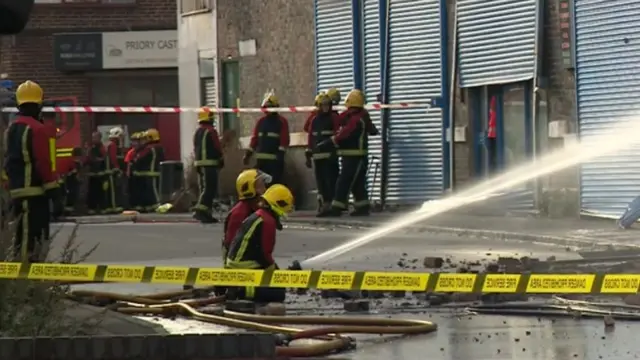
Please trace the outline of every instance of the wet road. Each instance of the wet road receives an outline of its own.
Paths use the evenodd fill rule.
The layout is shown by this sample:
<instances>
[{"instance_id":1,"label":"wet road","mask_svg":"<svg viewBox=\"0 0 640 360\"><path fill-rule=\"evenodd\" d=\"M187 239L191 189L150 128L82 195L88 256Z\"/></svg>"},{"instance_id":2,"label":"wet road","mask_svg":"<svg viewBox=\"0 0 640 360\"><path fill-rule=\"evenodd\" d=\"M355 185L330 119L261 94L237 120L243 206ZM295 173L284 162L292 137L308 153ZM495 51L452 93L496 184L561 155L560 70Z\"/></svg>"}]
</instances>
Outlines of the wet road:
<instances>
[{"instance_id":1,"label":"wet road","mask_svg":"<svg viewBox=\"0 0 640 360\"><path fill-rule=\"evenodd\" d=\"M635 341L640 325L620 321L612 332L606 332L601 320L558 319L554 320L508 316L474 316L427 309L419 299L408 297L404 299L385 299L374 304L374 313L393 313L392 317L408 317L436 322L440 328L435 334L401 339L375 336L359 337L357 351L335 357L347 359L443 359L452 360L475 359L537 359L544 360L583 359L637 359ZM86 262L156 265L220 266L220 227L191 224L118 224L114 225L84 225L78 229L78 238L81 242L80 253L99 243L99 247ZM554 255L558 260L581 258L575 250L557 246L490 239L481 239L423 233L402 233L367 245L333 260L321 267L331 269L424 271L421 264L424 256L439 256L451 258L453 265L461 262L481 265L491 258L502 256L529 256L544 259ZM293 260L301 260L317 254L362 233L362 230L309 228L289 228L278 234L277 259L281 266L286 266ZM287 305L291 309L331 315L341 313L340 304L334 300L301 297ZM85 285L84 287L124 293L146 293L175 287L159 285L132 284ZM52 254L58 253L64 240L72 229L72 225L64 225L52 250ZM221 331L195 326L187 321L179 331Z\"/></svg>"}]
</instances>

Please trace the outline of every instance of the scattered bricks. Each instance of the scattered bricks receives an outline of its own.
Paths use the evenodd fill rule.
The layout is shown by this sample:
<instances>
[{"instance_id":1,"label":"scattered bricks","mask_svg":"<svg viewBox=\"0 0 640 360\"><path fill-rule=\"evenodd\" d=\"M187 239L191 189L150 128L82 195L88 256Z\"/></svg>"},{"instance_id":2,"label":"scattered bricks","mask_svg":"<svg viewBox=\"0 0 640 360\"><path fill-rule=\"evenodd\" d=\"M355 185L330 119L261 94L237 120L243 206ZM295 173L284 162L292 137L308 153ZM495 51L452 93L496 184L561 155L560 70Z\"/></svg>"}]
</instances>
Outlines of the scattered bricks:
<instances>
[{"instance_id":1,"label":"scattered bricks","mask_svg":"<svg viewBox=\"0 0 640 360\"><path fill-rule=\"evenodd\" d=\"M499 257L497 262L500 267L500 272L509 273L517 273L521 272L522 268L522 264L519 259L511 257Z\"/></svg>"},{"instance_id":2,"label":"scattered bricks","mask_svg":"<svg viewBox=\"0 0 640 360\"><path fill-rule=\"evenodd\" d=\"M268 303L267 305L261 306L257 308L256 312L258 315L281 316L285 316L286 314L286 308L284 304L280 303Z\"/></svg>"},{"instance_id":3,"label":"scattered bricks","mask_svg":"<svg viewBox=\"0 0 640 360\"><path fill-rule=\"evenodd\" d=\"M490 293L480 295L480 300L484 303L493 304L498 303L518 301L527 301L528 299L527 294L506 294Z\"/></svg>"},{"instance_id":4,"label":"scattered bricks","mask_svg":"<svg viewBox=\"0 0 640 360\"><path fill-rule=\"evenodd\" d=\"M253 314L255 313L256 307L255 303L251 301L241 300L233 300L225 302L225 309L231 311Z\"/></svg>"},{"instance_id":5,"label":"scattered bricks","mask_svg":"<svg viewBox=\"0 0 640 360\"><path fill-rule=\"evenodd\" d=\"M406 292L404 291L394 291L390 293L390 294L392 298L404 298L406 296Z\"/></svg>"},{"instance_id":6,"label":"scattered bricks","mask_svg":"<svg viewBox=\"0 0 640 360\"><path fill-rule=\"evenodd\" d=\"M554 256L550 256L545 260L548 262L556 261L556 257Z\"/></svg>"},{"instance_id":7,"label":"scattered bricks","mask_svg":"<svg viewBox=\"0 0 640 360\"><path fill-rule=\"evenodd\" d=\"M488 273L498 273L500 269L500 266L496 263L490 263L485 266L485 271Z\"/></svg>"},{"instance_id":8,"label":"scattered bricks","mask_svg":"<svg viewBox=\"0 0 640 360\"><path fill-rule=\"evenodd\" d=\"M624 303L628 304L629 305L640 306L640 294L636 294L632 295L629 295L624 298Z\"/></svg>"},{"instance_id":9,"label":"scattered bricks","mask_svg":"<svg viewBox=\"0 0 640 360\"><path fill-rule=\"evenodd\" d=\"M338 298L339 296L339 291L337 290L321 290L320 295L322 298L327 299Z\"/></svg>"},{"instance_id":10,"label":"scattered bricks","mask_svg":"<svg viewBox=\"0 0 640 360\"><path fill-rule=\"evenodd\" d=\"M304 288L299 288L295 289L295 294L300 295L306 295L308 293L308 289Z\"/></svg>"},{"instance_id":11,"label":"scattered bricks","mask_svg":"<svg viewBox=\"0 0 640 360\"><path fill-rule=\"evenodd\" d=\"M481 295L480 294L472 293L455 293L451 294L451 301L454 302L472 302L479 301L481 297Z\"/></svg>"},{"instance_id":12,"label":"scattered bricks","mask_svg":"<svg viewBox=\"0 0 640 360\"><path fill-rule=\"evenodd\" d=\"M367 300L350 300L344 302L344 310L347 312L368 312L370 309L370 302Z\"/></svg>"},{"instance_id":13,"label":"scattered bricks","mask_svg":"<svg viewBox=\"0 0 640 360\"><path fill-rule=\"evenodd\" d=\"M461 267L459 268L458 268L456 272L459 273L468 273L471 271L466 267Z\"/></svg>"},{"instance_id":14,"label":"scattered bricks","mask_svg":"<svg viewBox=\"0 0 640 360\"><path fill-rule=\"evenodd\" d=\"M426 268L437 269L442 267L444 263L444 259L440 257L425 257L423 261L424 267Z\"/></svg>"},{"instance_id":15,"label":"scattered bricks","mask_svg":"<svg viewBox=\"0 0 640 360\"><path fill-rule=\"evenodd\" d=\"M615 322L614 318L610 315L607 315L603 317L605 329L606 328L612 328L615 326Z\"/></svg>"},{"instance_id":16,"label":"scattered bricks","mask_svg":"<svg viewBox=\"0 0 640 360\"><path fill-rule=\"evenodd\" d=\"M520 259L521 265L522 266L524 270L529 270L533 268L535 266L540 263L540 260L537 258L532 258L525 256Z\"/></svg>"},{"instance_id":17,"label":"scattered bricks","mask_svg":"<svg viewBox=\"0 0 640 360\"><path fill-rule=\"evenodd\" d=\"M372 299L378 299L383 298L385 293L383 291L363 290L362 293L361 292L363 298Z\"/></svg>"},{"instance_id":18,"label":"scattered bricks","mask_svg":"<svg viewBox=\"0 0 640 360\"><path fill-rule=\"evenodd\" d=\"M432 306L438 306L447 303L451 302L451 297L449 294L443 293L432 293L427 295L425 298L429 303Z\"/></svg>"}]
</instances>

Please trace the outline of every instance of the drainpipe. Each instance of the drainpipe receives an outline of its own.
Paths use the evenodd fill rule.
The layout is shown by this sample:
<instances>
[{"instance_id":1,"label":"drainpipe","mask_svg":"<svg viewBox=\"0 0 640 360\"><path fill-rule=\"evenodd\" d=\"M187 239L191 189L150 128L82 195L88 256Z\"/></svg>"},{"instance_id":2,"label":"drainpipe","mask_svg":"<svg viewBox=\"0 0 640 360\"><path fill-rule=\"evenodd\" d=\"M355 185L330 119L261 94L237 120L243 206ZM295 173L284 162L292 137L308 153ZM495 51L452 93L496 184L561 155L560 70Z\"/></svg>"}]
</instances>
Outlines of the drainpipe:
<instances>
[{"instance_id":1,"label":"drainpipe","mask_svg":"<svg viewBox=\"0 0 640 360\"><path fill-rule=\"evenodd\" d=\"M539 144L537 131L539 127L539 103L540 101L538 92L540 84L540 65L542 48L541 43L541 37L543 33L544 16L543 15L544 7L541 5L542 1L537 1L537 7L535 24L536 28L534 49L535 53L534 64L534 69L531 92L532 120L531 130L532 138L532 152L531 157L534 162L537 160L537 154L539 150ZM539 212L541 209L543 196L540 179L536 178L533 181L534 206Z\"/></svg>"},{"instance_id":2,"label":"drainpipe","mask_svg":"<svg viewBox=\"0 0 640 360\"><path fill-rule=\"evenodd\" d=\"M382 80L381 86L382 104L389 104L389 75L390 69L389 65L390 51L390 0L381 0L380 5L380 37L381 59L381 70ZM381 177L380 198L382 210L386 205L386 200L388 184L388 179L390 163L389 139L390 135L390 109L383 109L381 115Z\"/></svg>"},{"instance_id":3,"label":"drainpipe","mask_svg":"<svg viewBox=\"0 0 640 360\"><path fill-rule=\"evenodd\" d=\"M452 39L452 43L450 69L449 108L449 122L446 136L449 142L449 189L453 192L455 185L455 143L454 139L455 123L455 94L457 86L457 57L458 53L457 44L457 35L458 21L457 6L453 5L454 19ZM442 1L444 9L444 17L446 18L448 13L446 6L446 1ZM448 32L448 26L446 23L444 32ZM448 51L447 47L443 48Z\"/></svg>"}]
</instances>

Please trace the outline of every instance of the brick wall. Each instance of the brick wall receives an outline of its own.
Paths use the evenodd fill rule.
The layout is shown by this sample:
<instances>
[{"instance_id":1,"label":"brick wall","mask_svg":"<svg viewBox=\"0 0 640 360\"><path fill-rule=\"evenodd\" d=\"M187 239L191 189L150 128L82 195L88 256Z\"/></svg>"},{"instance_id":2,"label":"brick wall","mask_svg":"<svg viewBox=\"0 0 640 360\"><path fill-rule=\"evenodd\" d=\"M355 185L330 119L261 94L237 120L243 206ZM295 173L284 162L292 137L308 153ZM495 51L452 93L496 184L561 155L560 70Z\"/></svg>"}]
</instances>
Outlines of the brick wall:
<instances>
[{"instance_id":1,"label":"brick wall","mask_svg":"<svg viewBox=\"0 0 640 360\"><path fill-rule=\"evenodd\" d=\"M176 25L176 0L138 0L137 4L116 6L80 4L39 4L35 6L29 23L25 31L19 35L2 38L0 50L0 65L3 73L7 73L12 80L19 82L29 79L35 80L43 86L46 96L78 96L81 102L87 103L88 85L86 78L81 74L64 74L54 70L53 57L53 34L65 32L112 31L174 29Z\"/></svg>"},{"instance_id":2,"label":"brick wall","mask_svg":"<svg viewBox=\"0 0 640 360\"><path fill-rule=\"evenodd\" d=\"M241 1L218 1L218 51L221 58L233 58L239 60L240 72L240 97L242 106L258 106L266 89L274 88L282 105L311 105L315 94L314 51L314 15L313 0L243 0ZM238 41L256 39L257 55L239 58ZM255 114L241 115L241 133L247 135L256 120ZM286 115L290 122L292 132L302 131L305 115Z\"/></svg>"},{"instance_id":3,"label":"brick wall","mask_svg":"<svg viewBox=\"0 0 640 360\"><path fill-rule=\"evenodd\" d=\"M239 61L240 104L244 107L259 106L266 90L273 88L282 105L312 105L315 94L314 21L314 9L312 0L249 0L233 1L219 0L217 5L218 37L218 54L221 60L228 58ZM316 197L309 192L316 187L310 171L304 167L304 154L301 148L288 150L286 165L285 183L293 190L298 208L313 205L311 199ZM249 134L260 114L240 114L238 130L242 137ZM291 133L301 132L307 114L288 114L282 114L289 120ZM239 56L238 41L256 39L256 55L243 57ZM225 173L237 174L241 169L241 163L233 164L228 161L225 167Z\"/></svg>"}]
</instances>

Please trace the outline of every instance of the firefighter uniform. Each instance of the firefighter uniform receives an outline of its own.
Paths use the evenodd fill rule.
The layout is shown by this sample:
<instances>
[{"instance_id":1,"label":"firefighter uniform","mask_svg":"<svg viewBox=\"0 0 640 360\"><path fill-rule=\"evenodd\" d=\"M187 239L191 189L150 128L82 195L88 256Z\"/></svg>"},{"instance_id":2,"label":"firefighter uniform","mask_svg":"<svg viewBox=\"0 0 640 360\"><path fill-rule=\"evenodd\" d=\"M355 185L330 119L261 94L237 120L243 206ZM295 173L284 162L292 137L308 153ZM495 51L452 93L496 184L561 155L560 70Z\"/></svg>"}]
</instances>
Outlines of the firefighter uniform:
<instances>
[{"instance_id":1,"label":"firefighter uniform","mask_svg":"<svg viewBox=\"0 0 640 360\"><path fill-rule=\"evenodd\" d=\"M260 207L260 200L266 189L266 185L270 183L271 179L270 175L254 169L249 169L241 172L236 180L236 190L238 201L226 216L224 223L224 230L222 244L222 262L224 265L227 256L228 250L243 222ZM215 290L216 295L224 295L227 288L218 286Z\"/></svg>"},{"instance_id":2,"label":"firefighter uniform","mask_svg":"<svg viewBox=\"0 0 640 360\"><path fill-rule=\"evenodd\" d=\"M242 224L230 245L226 260L225 267L232 269L253 269L274 270L278 268L273 256L276 240L276 232L281 228L280 219L293 211L293 195L288 188L280 184L273 184L262 196L264 202L263 206L247 218ZM231 288L227 298L235 298L252 300L260 303L277 302L284 302L287 289L281 288L245 287L247 288Z\"/></svg>"},{"instance_id":3,"label":"firefighter uniform","mask_svg":"<svg viewBox=\"0 0 640 360\"><path fill-rule=\"evenodd\" d=\"M336 106L340 104L341 99L341 95L340 91L336 88L332 88L328 90L327 90L326 94L328 95L331 100L333 106Z\"/></svg>"},{"instance_id":4,"label":"firefighter uniform","mask_svg":"<svg viewBox=\"0 0 640 360\"><path fill-rule=\"evenodd\" d=\"M164 152L159 142L160 138L159 132L155 129L150 129L145 132L147 142L144 147L136 157L135 166L136 170L132 171L134 176L139 176L143 189L141 200L141 207L143 212L155 211L160 202L159 191L159 180L160 176L159 167L160 163L164 160Z\"/></svg>"},{"instance_id":5,"label":"firefighter uniform","mask_svg":"<svg viewBox=\"0 0 640 360\"><path fill-rule=\"evenodd\" d=\"M105 193L106 201L106 207L104 210L105 213L120 213L124 210L121 205L121 190L120 181L122 172L121 168L122 150L120 144L124 131L119 127L115 127L110 130L109 137L109 142L106 148L107 155L105 158L105 176L107 184Z\"/></svg>"},{"instance_id":6,"label":"firefighter uniform","mask_svg":"<svg viewBox=\"0 0 640 360\"><path fill-rule=\"evenodd\" d=\"M335 187L339 172L338 157L334 148L329 148L320 152L313 153L313 149L320 144L328 140L338 132L339 126L339 116L332 109L331 98L324 93L316 95L315 103L320 109L312 114L308 120L308 126L305 126L308 136L308 148L305 153L307 158L307 167L311 167L311 161L313 161L314 172L318 194L318 213L328 210L333 199L335 191Z\"/></svg>"},{"instance_id":7,"label":"firefighter uniform","mask_svg":"<svg viewBox=\"0 0 640 360\"><path fill-rule=\"evenodd\" d=\"M89 150L85 163L88 168L88 181L87 204L89 214L95 214L102 211L105 207L106 203L105 189L106 181L106 150L101 140L101 135L98 131L93 134L93 143Z\"/></svg>"},{"instance_id":8,"label":"firefighter uniform","mask_svg":"<svg viewBox=\"0 0 640 360\"><path fill-rule=\"evenodd\" d=\"M78 178L78 172L79 172L81 163L77 160L75 160L70 164L70 168L65 171L63 180L61 186L63 190L64 200L64 212L68 215L72 214L75 210L76 205L79 193L80 186L80 182Z\"/></svg>"},{"instance_id":9,"label":"firefighter uniform","mask_svg":"<svg viewBox=\"0 0 640 360\"><path fill-rule=\"evenodd\" d=\"M290 136L289 127L287 119L275 112L270 112L258 120L254 127L250 142L250 149L247 150L243 160L245 165L249 164L249 160L255 153L256 163L256 168L270 175L273 180L273 184L282 183L283 179L285 162L285 153L290 144ZM279 102L273 92L269 92L265 97L262 103L262 108L279 107Z\"/></svg>"},{"instance_id":10,"label":"firefighter uniform","mask_svg":"<svg viewBox=\"0 0 640 360\"><path fill-rule=\"evenodd\" d=\"M335 196L332 202L330 210L321 214L328 216L338 216L348 209L349 193L353 194L354 200L354 210L350 215L355 216L369 216L370 205L368 196L366 175L368 159L368 133L367 124L368 114L364 107L364 94L359 90L355 89L350 91L345 100L346 110L340 116L340 122L344 124L336 135L316 146L314 153L323 153L327 149L335 147L341 159L341 171L337 181Z\"/></svg>"},{"instance_id":11,"label":"firefighter uniform","mask_svg":"<svg viewBox=\"0 0 640 360\"><path fill-rule=\"evenodd\" d=\"M141 147L145 145L142 141L142 133L138 132L131 135L131 147L127 152L124 159L125 165L125 174L127 178L127 184L128 204L130 209L138 210L142 210L140 206L140 195L143 190L141 186L139 177L133 175L134 166L134 162L137 152L141 150Z\"/></svg>"},{"instance_id":12,"label":"firefighter uniform","mask_svg":"<svg viewBox=\"0 0 640 360\"><path fill-rule=\"evenodd\" d=\"M49 227L51 216L50 200L53 200L53 217L59 215L62 211L62 203L59 190L58 181L53 170L50 147L50 134L40 120L40 113L43 101L43 89L36 83L29 80L20 85L16 91L16 101L19 112L13 123L9 126L6 135L5 171L9 180L9 192L12 199L12 206L17 225L13 249L16 260L35 262L43 260L40 255L41 246L48 240Z\"/></svg>"},{"instance_id":13,"label":"firefighter uniform","mask_svg":"<svg viewBox=\"0 0 640 360\"><path fill-rule=\"evenodd\" d=\"M224 235L222 247L223 251L223 259L226 259L226 254L230 245L242 223L249 215L258 209L258 204L261 197L264 193L266 189L266 185L272 181L271 176L258 170L253 169L243 170L236 180L236 191L238 198L238 202L230 211L225 219L224 226Z\"/></svg>"},{"instance_id":14,"label":"firefighter uniform","mask_svg":"<svg viewBox=\"0 0 640 360\"><path fill-rule=\"evenodd\" d=\"M212 214L212 207L218 196L218 172L224 165L224 161L222 149L218 133L213 124L213 113L206 111L201 111L198 115L199 128L195 132L193 140L195 160L194 165L198 174L198 180L200 195L196 204L193 208L194 213L193 217L202 223L214 223L219 221Z\"/></svg>"}]
</instances>

